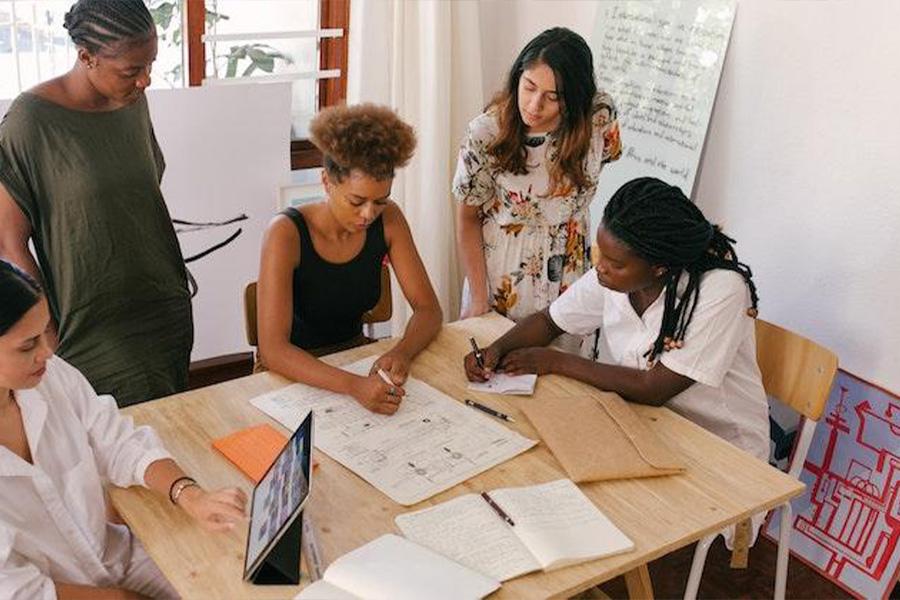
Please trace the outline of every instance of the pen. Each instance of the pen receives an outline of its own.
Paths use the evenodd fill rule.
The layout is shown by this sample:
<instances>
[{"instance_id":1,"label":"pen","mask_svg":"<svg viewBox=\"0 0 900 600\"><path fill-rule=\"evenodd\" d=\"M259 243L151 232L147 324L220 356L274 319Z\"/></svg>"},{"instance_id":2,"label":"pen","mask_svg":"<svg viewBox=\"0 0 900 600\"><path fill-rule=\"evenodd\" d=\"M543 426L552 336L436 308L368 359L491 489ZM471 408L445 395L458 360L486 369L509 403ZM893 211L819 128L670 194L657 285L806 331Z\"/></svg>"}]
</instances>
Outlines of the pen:
<instances>
[{"instance_id":1,"label":"pen","mask_svg":"<svg viewBox=\"0 0 900 600\"><path fill-rule=\"evenodd\" d=\"M483 352L478 346L476 342L474 337L470 337L470 343L473 349L476 363L479 368L484 369L484 365Z\"/></svg>"},{"instance_id":2,"label":"pen","mask_svg":"<svg viewBox=\"0 0 900 600\"><path fill-rule=\"evenodd\" d=\"M399 388L399 389L403 389L399 386L396 386L385 371L383 369L379 368L377 372L380 377L385 383L389 385L391 389L389 390L390 395L395 395L395 391Z\"/></svg>"},{"instance_id":3,"label":"pen","mask_svg":"<svg viewBox=\"0 0 900 600\"><path fill-rule=\"evenodd\" d=\"M488 494L488 493L484 491L480 493L482 497L491 507L507 524L511 526L515 526L515 524L508 514L503 511L493 500Z\"/></svg>"},{"instance_id":4,"label":"pen","mask_svg":"<svg viewBox=\"0 0 900 600\"><path fill-rule=\"evenodd\" d=\"M480 410L493 416L504 420L510 422L515 423L514 419L507 415L498 411L469 399L465 399L464 402L467 406Z\"/></svg>"}]
</instances>

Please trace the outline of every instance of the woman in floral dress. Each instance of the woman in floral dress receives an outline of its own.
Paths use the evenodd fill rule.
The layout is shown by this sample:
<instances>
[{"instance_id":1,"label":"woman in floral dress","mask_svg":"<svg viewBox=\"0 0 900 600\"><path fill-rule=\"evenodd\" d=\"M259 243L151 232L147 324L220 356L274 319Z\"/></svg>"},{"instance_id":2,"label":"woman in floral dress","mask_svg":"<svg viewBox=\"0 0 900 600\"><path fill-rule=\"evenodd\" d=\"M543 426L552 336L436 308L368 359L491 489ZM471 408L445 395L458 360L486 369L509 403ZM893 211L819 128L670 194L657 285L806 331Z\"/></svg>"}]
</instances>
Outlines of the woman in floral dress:
<instances>
[{"instance_id":1,"label":"woman in floral dress","mask_svg":"<svg viewBox=\"0 0 900 600\"><path fill-rule=\"evenodd\" d=\"M511 68L506 86L470 124L460 152L452 190L458 201L458 245L466 277L461 318L476 316L493 310L516 321L546 307L589 268L589 210L603 165L620 157L621 145L615 107L609 96L596 89L591 52L582 37L563 27L544 31L525 46Z\"/></svg>"}]
</instances>

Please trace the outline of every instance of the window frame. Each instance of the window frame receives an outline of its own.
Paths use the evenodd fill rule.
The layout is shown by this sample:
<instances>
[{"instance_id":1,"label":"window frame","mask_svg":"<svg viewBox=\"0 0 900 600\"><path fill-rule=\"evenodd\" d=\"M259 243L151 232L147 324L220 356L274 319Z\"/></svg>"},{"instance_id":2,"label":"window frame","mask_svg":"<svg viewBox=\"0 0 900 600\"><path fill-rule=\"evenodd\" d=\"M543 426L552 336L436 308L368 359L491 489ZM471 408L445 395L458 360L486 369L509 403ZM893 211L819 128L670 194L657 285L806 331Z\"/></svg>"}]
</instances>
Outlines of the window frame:
<instances>
[{"instance_id":1,"label":"window frame","mask_svg":"<svg viewBox=\"0 0 900 600\"><path fill-rule=\"evenodd\" d=\"M340 77L319 80L319 109L345 102L347 86L348 42L350 18L350 0L319 0L320 29L341 28L344 36L336 38L324 38L320 40L320 70L340 69L341 73ZM205 45L202 40L205 30L206 0L185 0L186 8L188 79L188 86L201 86L204 78L206 58ZM290 161L292 170L313 168L322 166L322 155L309 139L297 139L290 142Z\"/></svg>"}]
</instances>

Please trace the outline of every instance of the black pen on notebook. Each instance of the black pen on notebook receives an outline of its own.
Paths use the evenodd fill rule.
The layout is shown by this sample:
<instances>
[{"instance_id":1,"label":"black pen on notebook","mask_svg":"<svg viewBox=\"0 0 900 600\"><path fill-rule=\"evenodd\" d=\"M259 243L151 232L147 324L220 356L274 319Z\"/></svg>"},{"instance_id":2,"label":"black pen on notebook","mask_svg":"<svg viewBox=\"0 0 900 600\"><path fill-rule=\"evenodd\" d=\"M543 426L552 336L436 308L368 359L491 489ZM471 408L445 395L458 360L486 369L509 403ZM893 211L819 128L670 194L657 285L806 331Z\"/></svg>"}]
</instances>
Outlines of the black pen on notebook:
<instances>
[{"instance_id":1,"label":"black pen on notebook","mask_svg":"<svg viewBox=\"0 0 900 600\"><path fill-rule=\"evenodd\" d=\"M476 362L477 366L482 370L485 368L484 361L484 356L482 350L478 346L476 341L474 337L470 337L470 343L473 349Z\"/></svg>"},{"instance_id":2,"label":"black pen on notebook","mask_svg":"<svg viewBox=\"0 0 900 600\"><path fill-rule=\"evenodd\" d=\"M508 514L499 507L488 494L487 492L483 491L480 495L491 507L507 524L511 526L515 526L515 524Z\"/></svg>"},{"instance_id":3,"label":"black pen on notebook","mask_svg":"<svg viewBox=\"0 0 900 600\"><path fill-rule=\"evenodd\" d=\"M469 399L465 399L464 402L467 406L480 410L497 418L510 422L515 423L514 419L507 415L498 411Z\"/></svg>"}]
</instances>

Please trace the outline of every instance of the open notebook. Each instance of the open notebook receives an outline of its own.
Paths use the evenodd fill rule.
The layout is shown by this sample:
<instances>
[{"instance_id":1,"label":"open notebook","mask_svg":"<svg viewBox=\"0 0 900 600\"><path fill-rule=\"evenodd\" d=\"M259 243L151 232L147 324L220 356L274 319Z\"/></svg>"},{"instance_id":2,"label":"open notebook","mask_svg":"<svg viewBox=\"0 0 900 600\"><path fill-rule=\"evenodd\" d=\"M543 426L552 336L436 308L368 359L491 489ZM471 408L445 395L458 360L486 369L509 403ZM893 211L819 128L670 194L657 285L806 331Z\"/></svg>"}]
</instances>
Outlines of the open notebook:
<instances>
[{"instance_id":1,"label":"open notebook","mask_svg":"<svg viewBox=\"0 0 900 600\"><path fill-rule=\"evenodd\" d=\"M396 535L387 534L338 558L326 570L322 579L310 584L294 600L419 600L425 598L433 600L476 600L484 597L500 587L500 583Z\"/></svg>"},{"instance_id":2,"label":"open notebook","mask_svg":"<svg viewBox=\"0 0 900 600\"><path fill-rule=\"evenodd\" d=\"M601 513L571 480L563 479L540 485L492 490L488 497L497 507L492 507L481 495L468 494L424 510L400 515L395 520L402 533L409 539L473 569L502 581L537 570L548 570L632 550L633 542ZM509 525L501 513L514 523Z\"/></svg>"}]
</instances>

